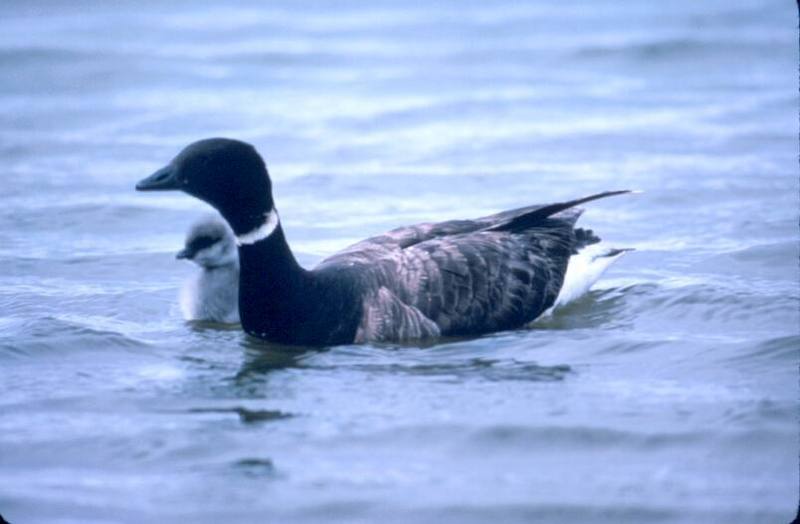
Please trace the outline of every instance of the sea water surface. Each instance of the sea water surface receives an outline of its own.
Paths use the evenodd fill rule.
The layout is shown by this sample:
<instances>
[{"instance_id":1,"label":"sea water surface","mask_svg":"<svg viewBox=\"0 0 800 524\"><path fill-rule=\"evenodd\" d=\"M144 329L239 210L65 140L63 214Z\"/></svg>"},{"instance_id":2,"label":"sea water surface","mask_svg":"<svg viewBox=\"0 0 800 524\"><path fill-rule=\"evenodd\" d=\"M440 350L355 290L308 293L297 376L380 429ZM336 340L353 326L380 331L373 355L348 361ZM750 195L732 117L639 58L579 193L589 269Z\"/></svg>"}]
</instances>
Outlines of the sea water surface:
<instances>
[{"instance_id":1,"label":"sea water surface","mask_svg":"<svg viewBox=\"0 0 800 524\"><path fill-rule=\"evenodd\" d=\"M174 522L517 523L787 523L796 513L798 492L798 61L796 5L778 0L639 2L320 1L134 2L6 1L0 5L0 513L13 524ZM196 268L174 259L188 226L209 208L182 194L137 194L132 187L194 139L226 135L254 143L267 159L284 228L300 261L308 267L354 241L406 223L477 216L518 206L556 201L612 189L641 189L645 193L593 202L580 221L615 246L633 248L584 299L529 329L413 347L344 346L299 352L249 340L240 330L187 324L177 308L177 290Z\"/></svg>"}]
</instances>

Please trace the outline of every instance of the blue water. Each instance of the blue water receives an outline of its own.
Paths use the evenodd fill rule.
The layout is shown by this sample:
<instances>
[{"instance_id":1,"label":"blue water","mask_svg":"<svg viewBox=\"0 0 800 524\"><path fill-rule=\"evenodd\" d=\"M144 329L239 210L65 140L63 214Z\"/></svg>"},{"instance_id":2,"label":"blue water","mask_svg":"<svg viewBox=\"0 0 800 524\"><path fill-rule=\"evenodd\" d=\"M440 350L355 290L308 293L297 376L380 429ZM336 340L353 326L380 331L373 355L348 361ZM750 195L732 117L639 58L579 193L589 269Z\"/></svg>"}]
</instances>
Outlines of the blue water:
<instances>
[{"instance_id":1,"label":"blue water","mask_svg":"<svg viewBox=\"0 0 800 524\"><path fill-rule=\"evenodd\" d=\"M640 2L350 2L9 2L0 3L0 406L0 514L13 523L243 522L450 523L504 522L711 523L789 522L796 512L798 488L798 359L800 316L798 257L798 58L796 5L779 0ZM637 248L613 267L589 296L532 329L403 349L351 346L295 354L250 340L238 330L186 324L177 308L177 290L195 269L174 259L188 226L208 208L183 194L136 194L132 187L194 139L224 135L254 142L268 162L285 231L301 262L309 266L358 239L413 222L477 216L504 209L627 187L645 193L592 203L581 220L613 245Z\"/></svg>"}]
</instances>

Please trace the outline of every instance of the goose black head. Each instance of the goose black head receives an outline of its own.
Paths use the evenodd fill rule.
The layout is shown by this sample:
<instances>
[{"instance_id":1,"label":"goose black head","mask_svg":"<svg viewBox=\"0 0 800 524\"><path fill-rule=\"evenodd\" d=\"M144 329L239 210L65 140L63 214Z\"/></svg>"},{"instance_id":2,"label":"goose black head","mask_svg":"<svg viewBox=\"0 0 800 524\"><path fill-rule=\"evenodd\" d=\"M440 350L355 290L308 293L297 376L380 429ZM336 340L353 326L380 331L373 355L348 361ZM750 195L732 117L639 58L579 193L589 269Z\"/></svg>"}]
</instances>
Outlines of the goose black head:
<instances>
[{"instance_id":1,"label":"goose black head","mask_svg":"<svg viewBox=\"0 0 800 524\"><path fill-rule=\"evenodd\" d=\"M263 223L265 215L274 209L271 190L271 183L265 163L253 146L241 141L223 138L211 138L195 142L186 147L167 165L138 183L136 189L142 191L181 190L206 202L218 210L230 224L236 234L249 231Z\"/></svg>"}]
</instances>

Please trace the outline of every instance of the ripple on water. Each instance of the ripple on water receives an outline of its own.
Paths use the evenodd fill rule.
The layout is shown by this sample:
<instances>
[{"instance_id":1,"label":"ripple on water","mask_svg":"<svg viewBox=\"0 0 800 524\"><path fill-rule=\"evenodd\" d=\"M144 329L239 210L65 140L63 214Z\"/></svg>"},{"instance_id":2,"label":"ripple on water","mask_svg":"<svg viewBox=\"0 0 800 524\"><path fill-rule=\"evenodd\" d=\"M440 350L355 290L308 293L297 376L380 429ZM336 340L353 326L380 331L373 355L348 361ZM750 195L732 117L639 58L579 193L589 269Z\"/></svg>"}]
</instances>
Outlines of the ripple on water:
<instances>
[{"instance_id":1,"label":"ripple on water","mask_svg":"<svg viewBox=\"0 0 800 524\"><path fill-rule=\"evenodd\" d=\"M788 366L793 366L797 364L800 353L800 335L791 335L767 338L754 345L750 342L741 345L741 350L737 353L726 358L730 362L739 363L749 367L756 367L775 368L776 363Z\"/></svg>"},{"instance_id":2,"label":"ripple on water","mask_svg":"<svg viewBox=\"0 0 800 524\"><path fill-rule=\"evenodd\" d=\"M573 370L567 365L545 366L530 362L484 358L475 358L464 362L431 364L406 364L402 363L388 364L361 364L352 367L356 370L372 373L384 373L396 376L404 374L415 376L424 376L440 378L444 380L459 382L476 379L493 382L502 381L533 381L546 382L563 380Z\"/></svg>"},{"instance_id":3,"label":"ripple on water","mask_svg":"<svg viewBox=\"0 0 800 524\"><path fill-rule=\"evenodd\" d=\"M205 408L199 407L188 409L188 413L197 414L235 414L243 424L256 424L281 420L295 416L278 410L252 409L241 407L213 407Z\"/></svg>"},{"instance_id":4,"label":"ripple on water","mask_svg":"<svg viewBox=\"0 0 800 524\"><path fill-rule=\"evenodd\" d=\"M62 320L54 317L44 317L33 319L7 319L5 323L9 329L5 330L11 335L0 337L0 357L17 358L36 358L49 356L55 354L71 354L89 351L106 351L112 349L119 349L128 351L146 348L147 344L119 332L99 329L75 322Z\"/></svg>"},{"instance_id":5,"label":"ripple on water","mask_svg":"<svg viewBox=\"0 0 800 524\"><path fill-rule=\"evenodd\" d=\"M786 281L794 283L800 275L798 271L797 260L800 255L797 244L795 240L787 242L770 243L747 247L707 257L693 265L692 269L698 271L721 275L734 279L761 279L771 281Z\"/></svg>"},{"instance_id":6,"label":"ripple on water","mask_svg":"<svg viewBox=\"0 0 800 524\"><path fill-rule=\"evenodd\" d=\"M629 303L631 298L646 291L648 284L635 283L619 286L592 290L582 297L553 311L551 315L544 316L536 320L531 326L536 329L574 330L581 329L616 329L629 325L634 316L630 310Z\"/></svg>"},{"instance_id":7,"label":"ripple on water","mask_svg":"<svg viewBox=\"0 0 800 524\"><path fill-rule=\"evenodd\" d=\"M257 478L272 478L276 476L276 468L272 460L268 458L244 458L236 461L232 464L233 468L240 473L248 477Z\"/></svg>"},{"instance_id":8,"label":"ripple on water","mask_svg":"<svg viewBox=\"0 0 800 524\"><path fill-rule=\"evenodd\" d=\"M798 298L793 286L783 282L757 281L744 278L734 279L708 276L704 277L662 276L658 281L646 286L637 286L626 298L622 318L632 318L637 329L666 336L701 337L708 333L735 337L748 338L757 333L781 333L800 322L798 311Z\"/></svg>"},{"instance_id":9,"label":"ripple on water","mask_svg":"<svg viewBox=\"0 0 800 524\"><path fill-rule=\"evenodd\" d=\"M671 446L678 447L702 441L708 438L707 434L688 432L678 433L651 433L627 431L601 427L579 426L568 427L560 426L540 426L499 425L468 432L469 445L484 446L492 446L528 448L530 446L544 446L574 448L584 450L594 447L607 449L611 446L621 446L632 448L652 449Z\"/></svg>"},{"instance_id":10,"label":"ripple on water","mask_svg":"<svg viewBox=\"0 0 800 524\"><path fill-rule=\"evenodd\" d=\"M464 342L437 341L434 347L415 347L389 348L366 345L356 346L343 346L327 349L310 349L299 353L296 348L282 349L270 349L267 345L260 351L251 352L240 374L244 375L266 373L278 369L292 368L325 371L352 371L374 374L425 376L456 380L477 379L492 381L520 380L525 381L556 381L564 379L572 370L567 364L547 365L515 358L496 358L486 355L490 337L475 339L468 339Z\"/></svg>"}]
</instances>

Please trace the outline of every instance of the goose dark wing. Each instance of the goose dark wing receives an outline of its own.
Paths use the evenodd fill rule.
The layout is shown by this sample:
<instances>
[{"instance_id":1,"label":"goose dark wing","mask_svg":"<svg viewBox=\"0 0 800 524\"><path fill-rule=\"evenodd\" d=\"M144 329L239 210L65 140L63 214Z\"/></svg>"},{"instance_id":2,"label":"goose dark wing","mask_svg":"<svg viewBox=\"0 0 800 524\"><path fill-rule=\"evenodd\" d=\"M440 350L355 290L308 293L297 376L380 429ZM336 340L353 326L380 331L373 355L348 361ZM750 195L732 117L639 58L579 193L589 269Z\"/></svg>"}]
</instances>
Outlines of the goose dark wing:
<instances>
[{"instance_id":1,"label":"goose dark wing","mask_svg":"<svg viewBox=\"0 0 800 524\"><path fill-rule=\"evenodd\" d=\"M417 309L436 324L444 335L463 335L519 327L537 317L554 303L562 284L574 241L571 223L559 220L550 220L521 234L488 231L427 241L406 249L396 269L400 284L395 292L405 303Z\"/></svg>"},{"instance_id":2,"label":"goose dark wing","mask_svg":"<svg viewBox=\"0 0 800 524\"><path fill-rule=\"evenodd\" d=\"M571 222L551 218L525 234L485 231L429 240L392 253L371 266L370 270L360 273L365 288L373 291L366 294L363 304L364 314L360 328L360 340L403 340L439 335L465 335L519 327L534 319L553 304L562 284L573 242Z\"/></svg>"},{"instance_id":3,"label":"goose dark wing","mask_svg":"<svg viewBox=\"0 0 800 524\"><path fill-rule=\"evenodd\" d=\"M322 262L320 266L335 264L344 264L349 265L369 262L387 254L393 250L407 248L427 241L486 230L517 232L534 227L539 222L550 217L559 218L574 225L582 210L574 206L598 199L631 192L627 190L605 192L570 201L552 204L527 206L470 220L453 220L435 223L423 223L397 228L383 234L368 238L350 246ZM576 232L581 246L600 241L590 230L577 229Z\"/></svg>"},{"instance_id":4,"label":"goose dark wing","mask_svg":"<svg viewBox=\"0 0 800 524\"><path fill-rule=\"evenodd\" d=\"M323 273L348 273L355 287L361 290L363 314L356 339L360 341L397 341L440 335L467 335L519 327L536 318L554 303L561 288L569 259L577 247L599 241L590 230L575 229L574 225L582 210L572 206L621 192L612 192L549 206L532 206L472 220L423 224L397 229L361 242L322 262L315 271Z\"/></svg>"}]
</instances>

